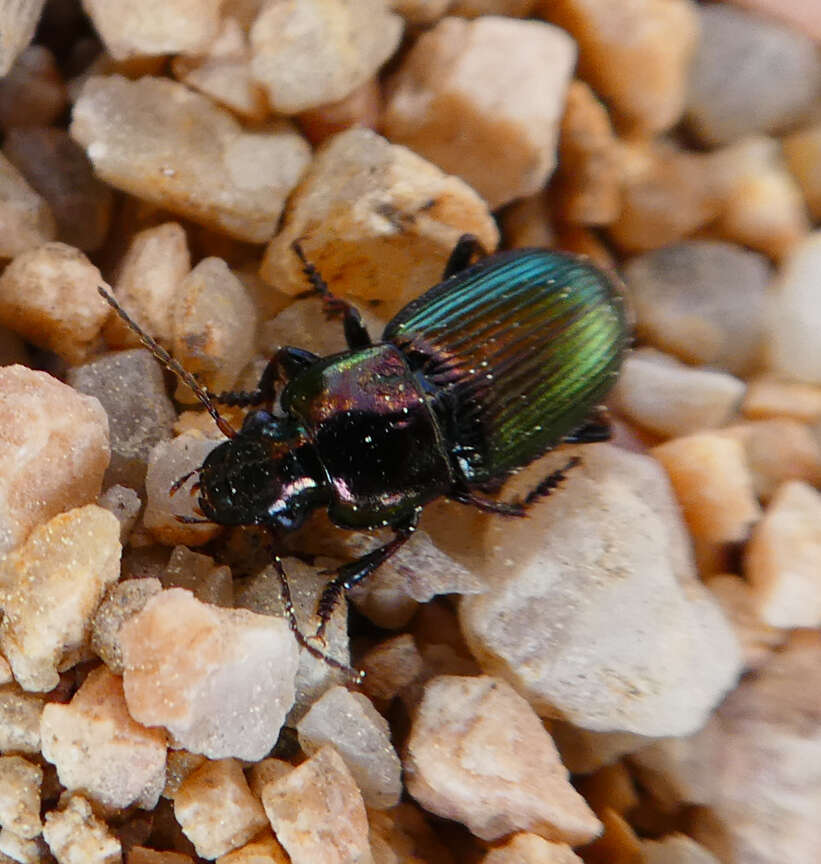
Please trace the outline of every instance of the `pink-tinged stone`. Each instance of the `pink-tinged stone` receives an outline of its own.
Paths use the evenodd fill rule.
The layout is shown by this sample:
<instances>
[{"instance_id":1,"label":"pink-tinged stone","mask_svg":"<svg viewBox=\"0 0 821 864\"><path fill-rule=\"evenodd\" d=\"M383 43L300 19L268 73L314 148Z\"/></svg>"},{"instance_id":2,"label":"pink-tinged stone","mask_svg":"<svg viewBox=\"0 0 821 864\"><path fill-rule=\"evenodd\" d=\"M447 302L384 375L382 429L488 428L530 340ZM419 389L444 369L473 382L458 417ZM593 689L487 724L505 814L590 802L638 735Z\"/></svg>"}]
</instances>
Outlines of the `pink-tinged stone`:
<instances>
[{"instance_id":1,"label":"pink-tinged stone","mask_svg":"<svg viewBox=\"0 0 821 864\"><path fill-rule=\"evenodd\" d=\"M21 174L7 158L0 153L0 258L11 258L54 239L56 235L56 222L46 201L32 189Z\"/></svg>"},{"instance_id":2,"label":"pink-tinged stone","mask_svg":"<svg viewBox=\"0 0 821 864\"><path fill-rule=\"evenodd\" d=\"M230 757L257 761L272 749L294 697L294 682L298 661L297 645L284 619L216 607L197 601L190 592L174 587L150 598L142 610L123 625L119 634L124 664L124 687L130 713L142 724L166 726L176 745L215 759Z\"/></svg>"},{"instance_id":3,"label":"pink-tinged stone","mask_svg":"<svg viewBox=\"0 0 821 864\"><path fill-rule=\"evenodd\" d=\"M60 782L72 792L79 793L106 809L119 809L134 805L147 809L155 807L165 782L166 742L163 730L148 729L134 721L128 712L123 693L122 680L102 666L90 673L68 704L50 703L44 708L41 723L42 748L44 757L56 765Z\"/></svg>"},{"instance_id":4,"label":"pink-tinged stone","mask_svg":"<svg viewBox=\"0 0 821 864\"><path fill-rule=\"evenodd\" d=\"M88 505L59 515L34 530L24 544L0 559L0 601L4 614L0 629L0 647L11 665L16 679L24 689L45 692L59 683L58 666L64 655L87 646L92 617L108 585L116 581L120 574L120 557L119 524L112 514L96 505Z\"/></svg>"},{"instance_id":5,"label":"pink-tinged stone","mask_svg":"<svg viewBox=\"0 0 821 864\"><path fill-rule=\"evenodd\" d=\"M43 776L42 768L19 756L0 756L0 824L25 839L31 839L40 834L42 827L40 818L41 796L41 788Z\"/></svg>"},{"instance_id":6,"label":"pink-tinged stone","mask_svg":"<svg viewBox=\"0 0 821 864\"><path fill-rule=\"evenodd\" d=\"M44 698L37 694L24 692L15 684L0 686L0 753L29 753L36 754L40 752L40 719L44 704Z\"/></svg>"},{"instance_id":7,"label":"pink-tinged stone","mask_svg":"<svg viewBox=\"0 0 821 864\"><path fill-rule=\"evenodd\" d=\"M218 859L217 864L291 864L291 860L281 845L269 829L255 836L252 841L235 850L224 855Z\"/></svg>"},{"instance_id":8,"label":"pink-tinged stone","mask_svg":"<svg viewBox=\"0 0 821 864\"><path fill-rule=\"evenodd\" d=\"M550 842L535 834L525 832L516 834L503 844L489 851L481 860L480 864L582 864L582 859L577 856L567 844Z\"/></svg>"},{"instance_id":9,"label":"pink-tinged stone","mask_svg":"<svg viewBox=\"0 0 821 864\"><path fill-rule=\"evenodd\" d=\"M97 399L79 394L46 373L16 365L0 368L0 553L8 551L22 542L34 527L61 512L96 500L110 457L107 416Z\"/></svg>"},{"instance_id":10,"label":"pink-tinged stone","mask_svg":"<svg viewBox=\"0 0 821 864\"><path fill-rule=\"evenodd\" d=\"M63 809L50 811L46 815L43 836L50 849L60 864L119 864L122 860L121 844L104 822L95 816L88 801L78 795L73 795Z\"/></svg>"}]
</instances>

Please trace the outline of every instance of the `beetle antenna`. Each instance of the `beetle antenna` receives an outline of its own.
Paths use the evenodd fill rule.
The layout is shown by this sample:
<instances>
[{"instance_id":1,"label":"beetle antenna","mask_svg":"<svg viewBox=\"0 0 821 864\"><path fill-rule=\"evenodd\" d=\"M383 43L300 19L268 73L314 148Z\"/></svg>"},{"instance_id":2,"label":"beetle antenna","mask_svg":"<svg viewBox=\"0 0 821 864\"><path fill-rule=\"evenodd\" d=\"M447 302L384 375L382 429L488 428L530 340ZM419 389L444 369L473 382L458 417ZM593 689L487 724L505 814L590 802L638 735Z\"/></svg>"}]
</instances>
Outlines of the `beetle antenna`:
<instances>
[{"instance_id":1,"label":"beetle antenna","mask_svg":"<svg viewBox=\"0 0 821 864\"><path fill-rule=\"evenodd\" d=\"M163 366L174 374L189 387L211 416L222 433L228 438L234 438L237 433L224 417L219 413L213 400L192 374L188 371L136 323L110 292L98 285L98 292L137 336L141 342Z\"/></svg>"}]
</instances>

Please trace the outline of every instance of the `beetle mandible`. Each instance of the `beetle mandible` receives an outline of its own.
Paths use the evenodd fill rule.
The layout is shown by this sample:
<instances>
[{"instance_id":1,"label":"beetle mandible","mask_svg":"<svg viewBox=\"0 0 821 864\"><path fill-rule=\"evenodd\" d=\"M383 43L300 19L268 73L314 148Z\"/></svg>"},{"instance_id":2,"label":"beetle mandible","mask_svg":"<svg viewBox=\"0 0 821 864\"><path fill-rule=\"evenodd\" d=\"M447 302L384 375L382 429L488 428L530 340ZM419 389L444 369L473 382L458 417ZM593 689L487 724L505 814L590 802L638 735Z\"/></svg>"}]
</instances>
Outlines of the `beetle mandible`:
<instances>
[{"instance_id":1,"label":"beetle mandible","mask_svg":"<svg viewBox=\"0 0 821 864\"><path fill-rule=\"evenodd\" d=\"M369 575L409 539L426 504L441 496L503 516L523 516L530 505L552 492L578 458L550 474L521 500L507 503L485 496L498 488L508 476L562 442L584 443L608 439L611 429L600 403L614 384L629 338L622 296L614 280L583 257L538 249L512 250L474 260L483 252L475 236L463 235L450 256L441 282L400 310L374 344L355 307L333 294L297 242L292 246L314 291L322 297L327 315L342 315L348 351L323 358L295 347L280 347L266 367L255 391L214 394L204 388L122 310L111 295L99 290L157 358L189 385L228 439L212 450L198 470L199 506L206 520L225 525L258 525L273 531L296 529L315 508L325 508L333 524L350 529L392 528L395 536L383 545L332 572L317 607L320 640L340 594ZM288 583L280 558L275 556L286 613L299 644L337 667L341 665L308 642L296 623ZM252 407L238 432L218 413L218 404ZM279 381L283 384L277 414L273 410Z\"/></svg>"}]
</instances>

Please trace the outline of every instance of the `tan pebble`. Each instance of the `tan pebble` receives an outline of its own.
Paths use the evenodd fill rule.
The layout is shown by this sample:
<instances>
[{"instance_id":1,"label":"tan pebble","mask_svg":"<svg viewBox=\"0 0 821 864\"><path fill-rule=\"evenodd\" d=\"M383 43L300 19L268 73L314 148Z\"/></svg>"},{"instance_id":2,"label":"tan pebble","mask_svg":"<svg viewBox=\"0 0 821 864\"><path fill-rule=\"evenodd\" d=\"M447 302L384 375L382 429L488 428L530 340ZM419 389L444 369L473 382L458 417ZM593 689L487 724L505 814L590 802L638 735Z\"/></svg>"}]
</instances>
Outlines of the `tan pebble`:
<instances>
[{"instance_id":1,"label":"tan pebble","mask_svg":"<svg viewBox=\"0 0 821 864\"><path fill-rule=\"evenodd\" d=\"M0 831L0 864L40 864L44 859L44 850L42 846L42 840L36 839L26 839L16 834L8 828L2 827Z\"/></svg>"},{"instance_id":2,"label":"tan pebble","mask_svg":"<svg viewBox=\"0 0 821 864\"><path fill-rule=\"evenodd\" d=\"M262 790L268 783L283 777L293 770L294 766L283 760L272 757L268 757L252 765L248 773L249 785L254 795L261 800Z\"/></svg>"},{"instance_id":3,"label":"tan pebble","mask_svg":"<svg viewBox=\"0 0 821 864\"><path fill-rule=\"evenodd\" d=\"M694 536L716 543L741 541L745 539L751 527L760 517L761 511L753 489L751 472L742 444L717 432L709 433L705 432L674 439L652 449L652 454L664 467L668 474L690 530Z\"/></svg>"},{"instance_id":4,"label":"tan pebble","mask_svg":"<svg viewBox=\"0 0 821 864\"><path fill-rule=\"evenodd\" d=\"M148 0L136 6L127 0L84 0L84 6L107 50L115 60L124 60L134 56L185 53L196 53L206 48L217 35L222 0Z\"/></svg>"},{"instance_id":5,"label":"tan pebble","mask_svg":"<svg viewBox=\"0 0 821 864\"><path fill-rule=\"evenodd\" d=\"M360 662L360 666L366 675L363 685L364 691L371 699L389 701L404 687L412 683L422 671L423 661L411 634L401 634L377 644L367 652Z\"/></svg>"},{"instance_id":6,"label":"tan pebble","mask_svg":"<svg viewBox=\"0 0 821 864\"><path fill-rule=\"evenodd\" d=\"M821 124L817 124L786 136L782 142L783 151L789 169L797 181L812 217L817 221L821 219L821 147Z\"/></svg>"},{"instance_id":7,"label":"tan pebble","mask_svg":"<svg viewBox=\"0 0 821 864\"><path fill-rule=\"evenodd\" d=\"M537 0L453 0L448 11L450 15L456 15L469 18L473 18L486 15L502 15L510 17L528 17L537 4Z\"/></svg>"},{"instance_id":8,"label":"tan pebble","mask_svg":"<svg viewBox=\"0 0 821 864\"><path fill-rule=\"evenodd\" d=\"M291 864L291 859L269 829L261 833L248 843L237 849L222 856L217 860L217 864Z\"/></svg>"},{"instance_id":9,"label":"tan pebble","mask_svg":"<svg viewBox=\"0 0 821 864\"><path fill-rule=\"evenodd\" d=\"M174 813L185 834L194 844L198 855L211 859L224 854L246 843L266 825L265 815L259 801L252 795L244 776L240 763L233 759L225 759L214 762L206 762L184 780L174 798Z\"/></svg>"},{"instance_id":10,"label":"tan pebble","mask_svg":"<svg viewBox=\"0 0 821 864\"><path fill-rule=\"evenodd\" d=\"M641 848L640 841L630 825L625 818L610 808L606 808L601 816L604 827L604 834L587 847L585 860L586 864L633 864L639 859Z\"/></svg>"},{"instance_id":11,"label":"tan pebble","mask_svg":"<svg viewBox=\"0 0 821 864\"><path fill-rule=\"evenodd\" d=\"M821 418L821 386L789 380L770 375L764 375L753 379L749 382L742 406L742 412L748 417L755 419L785 417L808 423L818 422Z\"/></svg>"},{"instance_id":12,"label":"tan pebble","mask_svg":"<svg viewBox=\"0 0 821 864\"><path fill-rule=\"evenodd\" d=\"M719 864L719 859L705 848L684 834L671 834L660 840L641 840L641 846L642 864Z\"/></svg>"},{"instance_id":13,"label":"tan pebble","mask_svg":"<svg viewBox=\"0 0 821 864\"><path fill-rule=\"evenodd\" d=\"M11 258L38 247L56 237L56 222L45 199L35 192L20 173L8 159L0 153L0 258Z\"/></svg>"},{"instance_id":14,"label":"tan pebble","mask_svg":"<svg viewBox=\"0 0 821 864\"><path fill-rule=\"evenodd\" d=\"M120 841L110 832L107 825L94 815L88 801L78 795L73 795L62 810L54 810L46 813L43 835L50 849L61 864L120 864L122 857Z\"/></svg>"},{"instance_id":15,"label":"tan pebble","mask_svg":"<svg viewBox=\"0 0 821 864\"><path fill-rule=\"evenodd\" d=\"M270 3L261 10L250 31L253 75L266 91L272 107L277 113L292 114L342 99L374 75L379 68L393 53L401 38L403 23L400 17L391 12L387 0L360 0L353 4L332 0L306 0L300 3Z\"/></svg>"},{"instance_id":16,"label":"tan pebble","mask_svg":"<svg viewBox=\"0 0 821 864\"><path fill-rule=\"evenodd\" d=\"M492 849L482 858L480 864L581 864L582 861L567 844L551 842L535 834L527 833L519 833L514 835L502 845Z\"/></svg>"},{"instance_id":17,"label":"tan pebble","mask_svg":"<svg viewBox=\"0 0 821 864\"><path fill-rule=\"evenodd\" d=\"M183 749L170 749L167 754L166 769L166 783L162 793L163 798L173 799L180 787L189 774L204 764L207 760L203 755L192 753Z\"/></svg>"},{"instance_id":18,"label":"tan pebble","mask_svg":"<svg viewBox=\"0 0 821 864\"><path fill-rule=\"evenodd\" d=\"M162 585L158 579L150 578L126 579L111 586L97 609L92 624L91 645L94 651L113 673L122 674L123 668L121 647L119 641L119 631L125 621L142 609L149 598L162 590Z\"/></svg>"},{"instance_id":19,"label":"tan pebble","mask_svg":"<svg viewBox=\"0 0 821 864\"><path fill-rule=\"evenodd\" d=\"M23 545L0 560L0 590L4 616L0 628L0 646L11 665L16 679L26 690L49 691L59 682L57 667L64 653L87 643L91 620L107 586L116 581L120 573L119 523L111 513L95 505L88 505L59 515L35 529Z\"/></svg>"},{"instance_id":20,"label":"tan pebble","mask_svg":"<svg viewBox=\"0 0 821 864\"><path fill-rule=\"evenodd\" d=\"M298 118L300 128L312 144L318 145L333 135L353 127L377 128L379 122L382 103L380 84L376 78L372 78L361 85L343 99L301 113Z\"/></svg>"},{"instance_id":21,"label":"tan pebble","mask_svg":"<svg viewBox=\"0 0 821 864\"><path fill-rule=\"evenodd\" d=\"M49 243L17 256L0 277L0 321L39 347L51 350L70 363L82 363L102 347L102 327L109 314L109 307L97 291L98 285L106 286L99 271L79 250L61 243Z\"/></svg>"},{"instance_id":22,"label":"tan pebble","mask_svg":"<svg viewBox=\"0 0 821 864\"><path fill-rule=\"evenodd\" d=\"M190 590L199 601L228 608L233 607L233 590L231 569L225 565L217 565L212 557L193 552L184 546L176 546L172 553L165 571L161 577L163 588L177 587Z\"/></svg>"},{"instance_id":23,"label":"tan pebble","mask_svg":"<svg viewBox=\"0 0 821 864\"><path fill-rule=\"evenodd\" d=\"M40 818L41 792L43 772L40 767L19 756L0 756L0 824L24 839L31 839L40 834L42 827Z\"/></svg>"},{"instance_id":24,"label":"tan pebble","mask_svg":"<svg viewBox=\"0 0 821 864\"><path fill-rule=\"evenodd\" d=\"M578 788L580 792L594 811L598 814L602 814L608 808L622 816L639 804L639 798L636 788L628 770L623 762L616 762L610 765L604 766L594 773L580 779Z\"/></svg>"},{"instance_id":25,"label":"tan pebble","mask_svg":"<svg viewBox=\"0 0 821 864\"><path fill-rule=\"evenodd\" d=\"M416 26L428 26L434 23L446 14L453 3L453 0L391 0L391 8L405 18L408 24Z\"/></svg>"},{"instance_id":26,"label":"tan pebble","mask_svg":"<svg viewBox=\"0 0 821 864\"><path fill-rule=\"evenodd\" d=\"M75 105L70 132L74 139L85 148L98 176L115 187L241 240L259 243L268 241L274 232L286 199L310 161L310 146L284 120L258 131L245 131L228 112L177 82L148 76L132 82L119 75L88 79Z\"/></svg>"},{"instance_id":27,"label":"tan pebble","mask_svg":"<svg viewBox=\"0 0 821 864\"><path fill-rule=\"evenodd\" d=\"M67 100L66 88L62 79L53 53L44 45L34 44L25 49L17 59L10 71L0 79L0 126L5 130L21 126L50 126L65 109Z\"/></svg>"},{"instance_id":28,"label":"tan pebble","mask_svg":"<svg viewBox=\"0 0 821 864\"><path fill-rule=\"evenodd\" d=\"M113 514L120 524L120 543L125 545L136 522L142 506L142 501L136 491L129 487L116 484L109 487L98 499L98 504Z\"/></svg>"},{"instance_id":29,"label":"tan pebble","mask_svg":"<svg viewBox=\"0 0 821 864\"><path fill-rule=\"evenodd\" d=\"M40 752L40 719L44 704L43 697L35 694L24 692L16 684L0 685L0 753L31 753L36 754Z\"/></svg>"},{"instance_id":30,"label":"tan pebble","mask_svg":"<svg viewBox=\"0 0 821 864\"><path fill-rule=\"evenodd\" d=\"M370 844L375 864L421 864L457 864L453 854L447 849L421 809L408 800L387 811L368 810ZM460 841L459 854L466 855L474 850L479 854L479 841L465 835Z\"/></svg>"},{"instance_id":31,"label":"tan pebble","mask_svg":"<svg viewBox=\"0 0 821 864\"><path fill-rule=\"evenodd\" d=\"M374 864L368 841L368 822L362 796L344 762L332 746L326 745L283 778L273 780L262 788L261 799L265 812L278 839L288 853L293 864L315 864L319 861L359 864Z\"/></svg>"},{"instance_id":32,"label":"tan pebble","mask_svg":"<svg viewBox=\"0 0 821 864\"><path fill-rule=\"evenodd\" d=\"M13 681L13 677L11 668L7 660L0 654L0 687ZM0 751L2 751L3 747L0 747Z\"/></svg>"},{"instance_id":33,"label":"tan pebble","mask_svg":"<svg viewBox=\"0 0 821 864\"><path fill-rule=\"evenodd\" d=\"M183 853L167 851L158 851L140 846L133 846L128 850L124 864L194 864L194 859Z\"/></svg>"},{"instance_id":34,"label":"tan pebble","mask_svg":"<svg viewBox=\"0 0 821 864\"><path fill-rule=\"evenodd\" d=\"M30 2L17 2L17 0L4 0L0 5L0 30L4 35L0 49L0 76L5 76L12 67L17 58L28 45L33 36L46 0L30 0Z\"/></svg>"},{"instance_id":35,"label":"tan pebble","mask_svg":"<svg viewBox=\"0 0 821 864\"><path fill-rule=\"evenodd\" d=\"M360 300L382 300L381 312L387 317L440 280L446 262L461 233L474 233L488 252L496 249L499 233L483 201L462 180L449 176L404 147L394 145L369 130L355 129L336 135L320 149L306 177L291 200L283 228L266 250L261 269L263 280L291 295L306 291L305 277L290 244L299 239L307 256L339 296L351 295Z\"/></svg>"},{"instance_id":36,"label":"tan pebble","mask_svg":"<svg viewBox=\"0 0 821 864\"><path fill-rule=\"evenodd\" d=\"M490 16L470 22L448 17L418 39L390 83L383 128L389 138L412 149L448 172L461 177L483 196L491 209L541 189L555 167L559 124L576 54L574 42L561 30L541 22L514 20Z\"/></svg>"},{"instance_id":37,"label":"tan pebble","mask_svg":"<svg viewBox=\"0 0 821 864\"><path fill-rule=\"evenodd\" d=\"M545 193L542 191L534 195L518 199L506 207L499 216L506 241L511 248L528 247L550 248L556 246L556 236L550 204Z\"/></svg>"}]
</instances>

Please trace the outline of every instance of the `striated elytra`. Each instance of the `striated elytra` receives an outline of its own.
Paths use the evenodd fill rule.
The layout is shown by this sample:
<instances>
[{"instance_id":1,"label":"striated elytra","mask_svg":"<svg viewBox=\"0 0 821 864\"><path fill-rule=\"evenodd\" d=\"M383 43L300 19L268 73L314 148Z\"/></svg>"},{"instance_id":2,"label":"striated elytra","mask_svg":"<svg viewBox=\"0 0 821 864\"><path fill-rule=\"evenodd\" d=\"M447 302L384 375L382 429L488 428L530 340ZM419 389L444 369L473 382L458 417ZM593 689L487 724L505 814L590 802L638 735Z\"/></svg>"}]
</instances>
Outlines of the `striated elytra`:
<instances>
[{"instance_id":1,"label":"striated elytra","mask_svg":"<svg viewBox=\"0 0 821 864\"><path fill-rule=\"evenodd\" d=\"M297 245L293 246L315 291L323 297L326 313L342 315L349 351L323 358L297 348L283 347L273 356L254 392L209 394L153 341L129 321L157 357L191 386L229 439L211 452L199 470L199 505L206 520L228 525L261 525L273 531L295 529L314 508L325 507L334 524L355 530L389 526L395 531L391 541L336 570L318 606L321 635L340 593L372 572L404 543L414 530L424 505L441 496L507 516L518 516L557 485L576 459L547 477L520 502L506 503L485 496L513 473L563 441L588 442L609 438L609 423L599 404L614 384L629 339L622 296L614 280L587 260L573 255L537 249L513 250L472 261L481 248L468 234L460 239L448 262L443 281L401 310L386 327L380 342L373 343L355 308L333 295ZM239 431L234 431L216 409L216 403L253 406ZM291 623L301 643L318 654L295 626L282 564L275 558ZM278 381L283 383L277 414L273 409Z\"/></svg>"}]
</instances>

